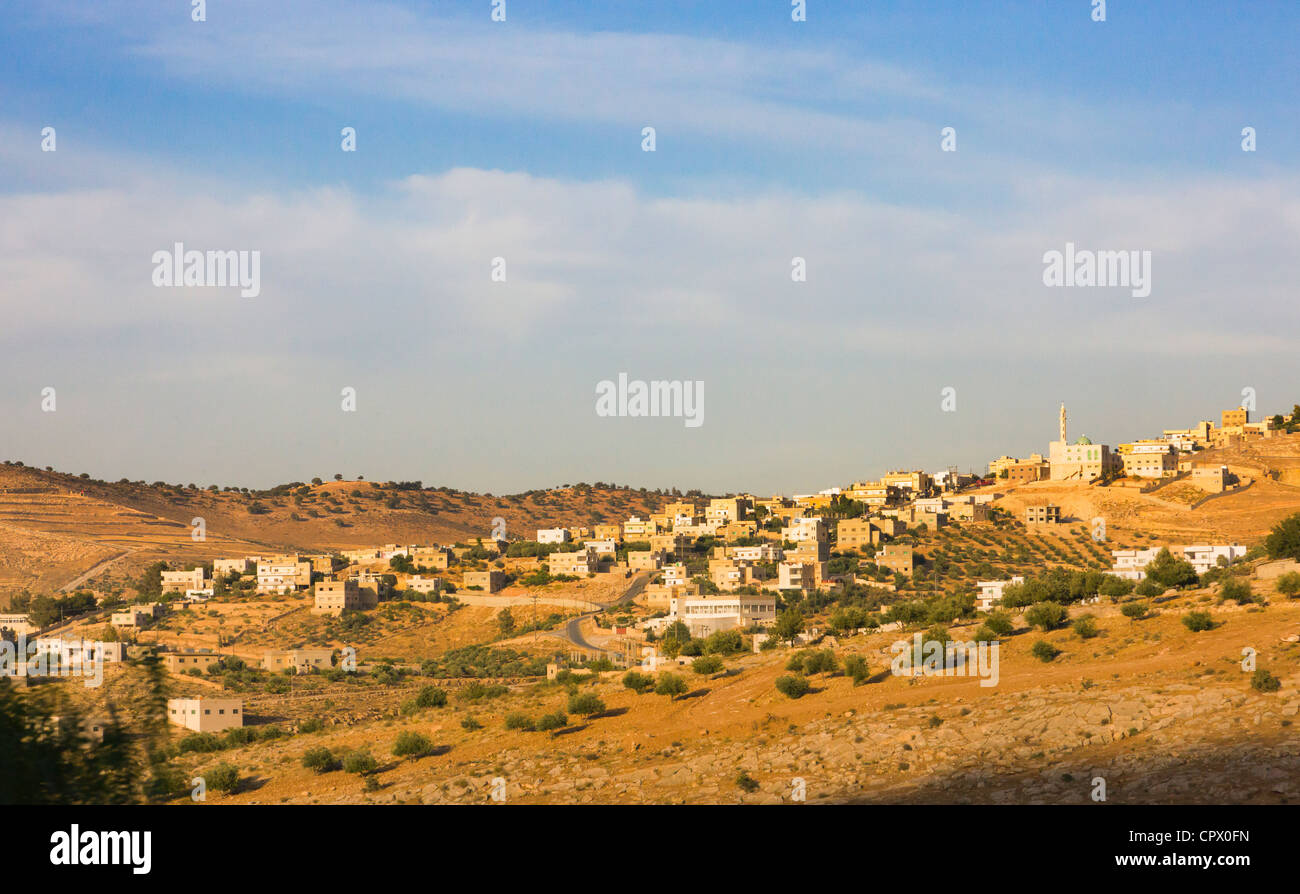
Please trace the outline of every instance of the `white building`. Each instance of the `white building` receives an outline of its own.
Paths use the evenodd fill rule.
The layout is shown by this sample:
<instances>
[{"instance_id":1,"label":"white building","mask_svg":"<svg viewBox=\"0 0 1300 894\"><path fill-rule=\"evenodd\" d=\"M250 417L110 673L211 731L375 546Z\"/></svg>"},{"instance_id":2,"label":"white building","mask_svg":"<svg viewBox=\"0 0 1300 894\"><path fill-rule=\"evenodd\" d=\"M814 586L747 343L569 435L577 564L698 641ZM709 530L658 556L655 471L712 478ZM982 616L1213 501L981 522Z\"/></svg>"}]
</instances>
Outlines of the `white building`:
<instances>
[{"instance_id":1,"label":"white building","mask_svg":"<svg viewBox=\"0 0 1300 894\"><path fill-rule=\"evenodd\" d=\"M615 555L617 550L617 543L613 538L601 540L587 540L583 541L583 546L594 550L597 555Z\"/></svg>"},{"instance_id":2,"label":"white building","mask_svg":"<svg viewBox=\"0 0 1300 894\"><path fill-rule=\"evenodd\" d=\"M765 543L753 546L737 546L729 548L729 555L736 560L744 562L760 562L764 563L781 561L783 553L781 547L772 543Z\"/></svg>"},{"instance_id":3,"label":"white building","mask_svg":"<svg viewBox=\"0 0 1300 894\"><path fill-rule=\"evenodd\" d=\"M538 529L537 534L537 542L540 544L559 544L569 542L571 538L569 530L562 528L554 528L550 529Z\"/></svg>"},{"instance_id":4,"label":"white building","mask_svg":"<svg viewBox=\"0 0 1300 894\"><path fill-rule=\"evenodd\" d=\"M823 541L828 539L825 523L821 518L814 517L810 518L797 518L791 519L790 524L782 528L782 540L793 542Z\"/></svg>"},{"instance_id":5,"label":"white building","mask_svg":"<svg viewBox=\"0 0 1300 894\"><path fill-rule=\"evenodd\" d=\"M1217 566L1220 557L1231 563L1245 557L1246 546L1234 545L1199 545L1180 547L1170 547L1171 554L1190 563L1197 574L1201 575ZM1130 580L1139 581L1145 578L1145 568L1159 553L1162 547L1153 547L1144 549L1112 550L1113 566L1108 573Z\"/></svg>"},{"instance_id":6,"label":"white building","mask_svg":"<svg viewBox=\"0 0 1300 894\"><path fill-rule=\"evenodd\" d=\"M680 585L687 583L687 576L686 567L684 563L679 562L665 565L661 569L663 577L663 584L667 586Z\"/></svg>"},{"instance_id":7,"label":"white building","mask_svg":"<svg viewBox=\"0 0 1300 894\"><path fill-rule=\"evenodd\" d=\"M1008 580L986 581L981 581L976 584L980 589L980 593L976 600L976 608L981 611L989 612L994 604L1001 601L1005 587L1012 584L1024 584L1024 576L1017 575Z\"/></svg>"},{"instance_id":8,"label":"white building","mask_svg":"<svg viewBox=\"0 0 1300 894\"><path fill-rule=\"evenodd\" d=\"M685 624L693 637L705 637L717 631L754 626L766 626L774 622L776 617L776 600L775 596L725 594L713 596L674 597L670 602L670 610L667 621L669 626L679 619Z\"/></svg>"}]
</instances>

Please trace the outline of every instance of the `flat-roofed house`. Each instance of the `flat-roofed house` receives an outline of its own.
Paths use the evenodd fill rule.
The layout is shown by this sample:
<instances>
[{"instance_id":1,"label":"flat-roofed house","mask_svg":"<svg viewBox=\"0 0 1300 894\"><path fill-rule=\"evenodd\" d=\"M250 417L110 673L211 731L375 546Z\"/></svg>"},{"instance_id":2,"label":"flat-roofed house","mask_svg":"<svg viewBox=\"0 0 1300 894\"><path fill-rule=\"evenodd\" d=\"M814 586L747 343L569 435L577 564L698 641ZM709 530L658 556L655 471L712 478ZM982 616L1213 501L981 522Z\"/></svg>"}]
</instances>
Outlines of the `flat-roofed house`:
<instances>
[{"instance_id":1,"label":"flat-roofed house","mask_svg":"<svg viewBox=\"0 0 1300 894\"><path fill-rule=\"evenodd\" d=\"M243 700L236 698L177 698L169 699L167 704L168 720L173 724L198 732L215 732L243 726Z\"/></svg>"},{"instance_id":2,"label":"flat-roofed house","mask_svg":"<svg viewBox=\"0 0 1300 894\"><path fill-rule=\"evenodd\" d=\"M367 587L364 592L355 580L340 581L336 580L319 581L315 586L313 614L327 614L339 616L346 610L361 610L373 608L377 605L377 599L373 598L375 594L373 589Z\"/></svg>"},{"instance_id":3,"label":"flat-roofed house","mask_svg":"<svg viewBox=\"0 0 1300 894\"><path fill-rule=\"evenodd\" d=\"M592 547L575 551L552 553L547 559L548 566L552 575L560 575L585 576L598 570L598 560L596 551Z\"/></svg>"},{"instance_id":4,"label":"flat-roofed house","mask_svg":"<svg viewBox=\"0 0 1300 894\"><path fill-rule=\"evenodd\" d=\"M301 648L286 650L268 650L263 653L263 669L273 672L283 671L288 668L293 668L301 674L313 670L326 670L332 667L333 649Z\"/></svg>"},{"instance_id":5,"label":"flat-roofed house","mask_svg":"<svg viewBox=\"0 0 1300 894\"><path fill-rule=\"evenodd\" d=\"M161 657L164 667L173 675L183 673L188 670L196 669L203 673L209 672L211 668L219 663L224 656L218 653L194 651L161 652Z\"/></svg>"},{"instance_id":6,"label":"flat-roofed house","mask_svg":"<svg viewBox=\"0 0 1300 894\"><path fill-rule=\"evenodd\" d=\"M464 587L469 588L477 587L488 593L495 593L505 586L505 573L499 570L489 570L487 571L465 571L463 578Z\"/></svg>"}]
</instances>

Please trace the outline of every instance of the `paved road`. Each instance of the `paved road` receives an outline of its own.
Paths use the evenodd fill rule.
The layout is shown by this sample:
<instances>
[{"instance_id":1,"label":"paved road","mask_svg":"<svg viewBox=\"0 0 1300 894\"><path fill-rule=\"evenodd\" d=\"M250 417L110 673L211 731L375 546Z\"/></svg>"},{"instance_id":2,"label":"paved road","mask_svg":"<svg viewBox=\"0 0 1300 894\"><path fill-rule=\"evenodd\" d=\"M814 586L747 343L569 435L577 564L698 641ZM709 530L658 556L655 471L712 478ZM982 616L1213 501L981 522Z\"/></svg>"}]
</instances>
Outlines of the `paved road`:
<instances>
[{"instance_id":1,"label":"paved road","mask_svg":"<svg viewBox=\"0 0 1300 894\"><path fill-rule=\"evenodd\" d=\"M71 592L93 576L97 574L129 555L134 550L125 550L120 553L98 563L89 570L69 583L59 589L63 592Z\"/></svg>"},{"instance_id":2,"label":"paved road","mask_svg":"<svg viewBox=\"0 0 1300 894\"><path fill-rule=\"evenodd\" d=\"M585 619L593 617L596 613L592 612L580 615L568 621L563 628L564 638L580 648L595 651L607 651L602 647L592 644L584 638L581 632L581 622ZM646 572L638 575L624 593L617 599L612 602L604 604L608 607L624 604L635 598L644 588L651 578Z\"/></svg>"}]
</instances>

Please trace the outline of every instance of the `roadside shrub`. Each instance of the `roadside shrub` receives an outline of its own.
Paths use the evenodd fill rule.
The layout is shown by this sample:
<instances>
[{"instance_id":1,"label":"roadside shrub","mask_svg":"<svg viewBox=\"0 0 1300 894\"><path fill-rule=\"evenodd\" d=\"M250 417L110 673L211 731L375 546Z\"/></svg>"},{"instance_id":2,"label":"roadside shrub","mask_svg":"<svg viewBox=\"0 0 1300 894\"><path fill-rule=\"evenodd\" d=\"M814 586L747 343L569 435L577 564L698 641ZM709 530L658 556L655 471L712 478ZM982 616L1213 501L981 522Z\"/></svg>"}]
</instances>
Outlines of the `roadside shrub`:
<instances>
[{"instance_id":1,"label":"roadside shrub","mask_svg":"<svg viewBox=\"0 0 1300 894\"><path fill-rule=\"evenodd\" d=\"M318 773L324 773L338 769L339 765L330 749L321 746L308 749L302 756L302 766Z\"/></svg>"},{"instance_id":2,"label":"roadside shrub","mask_svg":"<svg viewBox=\"0 0 1300 894\"><path fill-rule=\"evenodd\" d=\"M1043 639L1041 639L1034 643L1031 652L1033 656L1046 663L1051 661L1060 654L1060 650L1051 643Z\"/></svg>"},{"instance_id":3,"label":"roadside shrub","mask_svg":"<svg viewBox=\"0 0 1300 894\"><path fill-rule=\"evenodd\" d=\"M397 736L392 749L393 757L420 757L429 753L433 747L432 742L424 735L418 732L406 729Z\"/></svg>"},{"instance_id":4,"label":"roadside shrub","mask_svg":"<svg viewBox=\"0 0 1300 894\"><path fill-rule=\"evenodd\" d=\"M1209 612L1203 611L1193 611L1182 617L1182 622L1190 631L1195 632L1207 631L1213 628L1214 624L1212 617Z\"/></svg>"},{"instance_id":5,"label":"roadside shrub","mask_svg":"<svg viewBox=\"0 0 1300 894\"><path fill-rule=\"evenodd\" d=\"M345 755L342 760L343 771L360 775L366 775L374 772L378 768L378 763L368 750L354 750Z\"/></svg>"},{"instance_id":6,"label":"roadside shrub","mask_svg":"<svg viewBox=\"0 0 1300 894\"><path fill-rule=\"evenodd\" d=\"M811 687L806 677L799 675L784 675L776 679L775 684L777 690L791 699L797 699L808 693Z\"/></svg>"}]
</instances>

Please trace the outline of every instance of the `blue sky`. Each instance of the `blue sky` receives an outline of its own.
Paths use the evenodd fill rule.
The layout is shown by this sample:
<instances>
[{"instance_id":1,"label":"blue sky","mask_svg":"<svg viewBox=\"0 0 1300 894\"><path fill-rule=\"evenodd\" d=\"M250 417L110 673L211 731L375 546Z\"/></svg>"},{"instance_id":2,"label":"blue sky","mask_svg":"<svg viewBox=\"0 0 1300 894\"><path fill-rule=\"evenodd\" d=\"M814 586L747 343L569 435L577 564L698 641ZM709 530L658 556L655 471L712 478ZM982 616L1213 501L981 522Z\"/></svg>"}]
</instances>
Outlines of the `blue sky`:
<instances>
[{"instance_id":1,"label":"blue sky","mask_svg":"<svg viewBox=\"0 0 1300 894\"><path fill-rule=\"evenodd\" d=\"M4 272L4 456L102 476L262 485L340 471L502 492L578 480L721 489L811 491L903 465L980 467L991 456L1044 450L1063 399L1079 432L1112 442L1211 417L1251 386L1268 411L1295 403L1296 238L1300 233L1296 37L1300 6L1280 2L1228 8L1182 3L1108 2L1106 23L1092 22L1088 0L983 4L808 2L808 22L791 23L788 3L507 3L507 22L491 23L489 3L217 2L197 24L183 2L5 4L0 36L0 273ZM257 299L152 288L150 255L178 240L197 248L261 250L264 286ZM1155 289L1145 300L1118 289L1044 289L1041 255L1064 244L1153 252ZM616 374L706 382L706 423L595 417L593 387ZM489 283L488 262L501 255L511 264L508 283ZM358 389L358 413L339 412L340 387ZM808 283L790 283L791 257L808 259ZM939 391L958 388L958 412L939 412ZM357 128L358 152L339 151L341 127ZM58 411L41 413L40 388L58 388ZM939 130L956 127L958 151L939 152ZM39 151L43 126L57 127L58 151ZM1241 152L1241 127L1257 128L1258 152ZM657 152L640 151L644 125L657 128Z\"/></svg>"}]
</instances>

